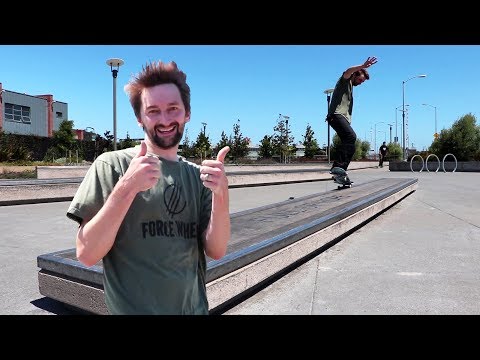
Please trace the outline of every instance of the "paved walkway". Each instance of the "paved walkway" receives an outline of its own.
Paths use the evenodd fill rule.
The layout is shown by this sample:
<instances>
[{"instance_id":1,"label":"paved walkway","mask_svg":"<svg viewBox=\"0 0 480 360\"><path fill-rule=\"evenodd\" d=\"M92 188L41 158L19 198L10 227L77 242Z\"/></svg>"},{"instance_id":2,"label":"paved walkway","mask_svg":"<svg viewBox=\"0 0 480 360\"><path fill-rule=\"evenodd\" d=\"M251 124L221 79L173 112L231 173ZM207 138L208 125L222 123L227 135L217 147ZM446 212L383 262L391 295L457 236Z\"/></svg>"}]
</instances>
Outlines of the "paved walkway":
<instances>
[{"instance_id":1,"label":"paved walkway","mask_svg":"<svg viewBox=\"0 0 480 360\"><path fill-rule=\"evenodd\" d=\"M480 173L433 173L391 172L385 168L357 170L350 174L356 184L381 177L418 177L419 183L418 190L378 217L322 254L293 271L237 307L229 310L226 314L480 314L480 193L477 188L480 178ZM69 202L7 206L0 208L0 314L65 314L70 312L54 301L40 295L38 289L36 257L41 254L74 247L76 225L65 217L65 212ZM230 191L231 213L316 192L333 190L336 186L332 181L234 189Z\"/></svg>"},{"instance_id":2,"label":"paved walkway","mask_svg":"<svg viewBox=\"0 0 480 360\"><path fill-rule=\"evenodd\" d=\"M252 314L293 314L297 315L346 314L419 315L442 314L480 314L480 193L477 188L480 178L480 173L433 173L391 172L384 168L355 172L352 176L357 183L379 176L379 172L387 177L417 177L419 181L418 190L354 233L345 238L325 252L302 265L237 306L224 313L229 315Z\"/></svg>"}]
</instances>

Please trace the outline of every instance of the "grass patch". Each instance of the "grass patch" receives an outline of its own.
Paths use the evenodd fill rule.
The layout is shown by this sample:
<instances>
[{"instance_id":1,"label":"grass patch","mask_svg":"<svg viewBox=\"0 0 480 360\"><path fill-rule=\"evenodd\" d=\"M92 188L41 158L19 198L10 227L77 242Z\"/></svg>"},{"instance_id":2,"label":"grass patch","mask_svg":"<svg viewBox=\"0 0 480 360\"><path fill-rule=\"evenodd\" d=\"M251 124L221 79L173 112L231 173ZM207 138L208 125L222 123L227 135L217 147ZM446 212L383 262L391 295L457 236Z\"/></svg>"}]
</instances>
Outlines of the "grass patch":
<instances>
[{"instance_id":1,"label":"grass patch","mask_svg":"<svg viewBox=\"0 0 480 360\"><path fill-rule=\"evenodd\" d=\"M36 179L36 170L25 170L27 171L15 172L8 172L0 173L0 179Z\"/></svg>"}]
</instances>

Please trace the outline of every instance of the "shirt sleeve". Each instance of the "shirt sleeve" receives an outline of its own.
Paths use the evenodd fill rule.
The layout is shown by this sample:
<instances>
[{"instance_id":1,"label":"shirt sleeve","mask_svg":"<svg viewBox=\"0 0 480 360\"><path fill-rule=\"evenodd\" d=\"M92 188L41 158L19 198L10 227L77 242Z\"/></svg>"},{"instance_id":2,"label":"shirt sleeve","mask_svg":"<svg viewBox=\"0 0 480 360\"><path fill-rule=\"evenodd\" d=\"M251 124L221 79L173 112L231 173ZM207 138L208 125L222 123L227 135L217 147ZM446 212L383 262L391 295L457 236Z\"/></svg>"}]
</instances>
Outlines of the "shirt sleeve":
<instances>
[{"instance_id":1,"label":"shirt sleeve","mask_svg":"<svg viewBox=\"0 0 480 360\"><path fill-rule=\"evenodd\" d=\"M67 210L66 216L80 224L86 219L90 220L102 208L120 177L118 173L111 165L99 158L97 158L87 172Z\"/></svg>"}]
</instances>

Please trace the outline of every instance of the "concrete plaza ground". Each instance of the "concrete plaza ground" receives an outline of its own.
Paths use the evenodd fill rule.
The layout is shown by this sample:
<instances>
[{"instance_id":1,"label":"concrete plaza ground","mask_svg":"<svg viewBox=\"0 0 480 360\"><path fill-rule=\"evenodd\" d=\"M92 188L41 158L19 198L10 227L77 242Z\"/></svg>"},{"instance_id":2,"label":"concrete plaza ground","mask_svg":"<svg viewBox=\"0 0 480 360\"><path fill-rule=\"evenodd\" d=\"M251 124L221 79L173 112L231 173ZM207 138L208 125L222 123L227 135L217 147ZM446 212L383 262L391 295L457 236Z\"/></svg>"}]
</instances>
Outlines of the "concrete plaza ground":
<instances>
[{"instance_id":1,"label":"concrete plaza ground","mask_svg":"<svg viewBox=\"0 0 480 360\"><path fill-rule=\"evenodd\" d=\"M476 188L480 177L480 173L434 173L390 172L386 167L382 169L366 169L352 171L350 176L356 185L383 177L419 178L418 190L355 232L312 260L302 265L241 304L229 310L224 314L388 314L480 314L480 193ZM38 289L36 257L41 254L74 247L75 224L66 218L65 213L68 202L54 203L5 206L0 209L0 314L40 315L72 313L69 309L39 294ZM334 190L336 186L331 180L264 187L237 188L230 191L231 213L317 192Z\"/></svg>"},{"instance_id":2,"label":"concrete plaza ground","mask_svg":"<svg viewBox=\"0 0 480 360\"><path fill-rule=\"evenodd\" d=\"M225 313L231 315L281 314L308 315L357 315L361 314L398 315L480 315L480 205L480 193L477 188L480 178L480 173L389 172L382 169L371 169L354 172L351 176L358 182L368 181L372 176L397 177L417 177L419 181L418 190L407 197L357 231L248 299Z\"/></svg>"}]
</instances>

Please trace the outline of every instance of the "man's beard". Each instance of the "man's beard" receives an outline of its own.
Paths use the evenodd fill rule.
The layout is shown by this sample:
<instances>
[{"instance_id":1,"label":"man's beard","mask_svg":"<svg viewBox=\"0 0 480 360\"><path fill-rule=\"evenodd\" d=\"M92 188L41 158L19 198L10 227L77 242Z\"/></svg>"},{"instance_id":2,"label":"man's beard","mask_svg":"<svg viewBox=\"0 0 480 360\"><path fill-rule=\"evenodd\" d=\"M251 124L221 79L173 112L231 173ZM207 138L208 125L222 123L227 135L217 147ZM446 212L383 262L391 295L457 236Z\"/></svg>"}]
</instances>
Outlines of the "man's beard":
<instances>
[{"instance_id":1,"label":"man's beard","mask_svg":"<svg viewBox=\"0 0 480 360\"><path fill-rule=\"evenodd\" d=\"M182 128L177 124L176 132L173 137L166 138L162 137L159 137L154 129L152 133L146 132L147 135L154 144L160 148L164 150L167 150L172 148L178 145L180 142L182 138L183 134L183 128Z\"/></svg>"}]
</instances>

